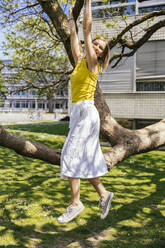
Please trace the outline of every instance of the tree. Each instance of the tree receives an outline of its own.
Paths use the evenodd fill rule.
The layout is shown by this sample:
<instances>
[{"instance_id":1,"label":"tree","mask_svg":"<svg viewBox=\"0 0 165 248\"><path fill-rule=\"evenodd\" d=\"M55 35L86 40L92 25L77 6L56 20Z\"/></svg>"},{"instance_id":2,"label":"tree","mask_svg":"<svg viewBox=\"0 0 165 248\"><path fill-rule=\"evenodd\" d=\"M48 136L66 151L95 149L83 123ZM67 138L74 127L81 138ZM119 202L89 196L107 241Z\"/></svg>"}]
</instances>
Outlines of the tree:
<instances>
[{"instance_id":1,"label":"tree","mask_svg":"<svg viewBox=\"0 0 165 248\"><path fill-rule=\"evenodd\" d=\"M112 148L104 154L107 164L110 169L116 164L131 155L155 149L165 143L165 119L155 124L139 130L129 130L119 125L116 120L112 117L109 109L105 101L98 83L95 96L95 104L99 112L101 121L101 132L111 144ZM121 53L113 56L111 59L110 63L115 62L114 67L124 57L128 57L133 55L152 35L155 32L159 29L165 26L165 10L162 10L153 12L138 18L132 23L128 25L115 37L109 40L109 44L110 50L118 44L120 44L121 49ZM58 35L63 43L70 61L74 67L74 63L73 58L71 53L68 23L67 17L57 0L51 0L47 1L43 0L37 0L39 1L28 2L28 4L20 9L14 10L14 13L19 14L23 11L31 8L35 5L40 6L50 20ZM17 153L57 164L60 158L59 152L35 142L23 140L8 133L1 126L0 133L0 145L15 150ZM142 34L140 38L132 39L132 29L143 23L147 23L147 26L144 30L144 34ZM77 20L85 0L76 0L73 12L75 20ZM151 18L155 18L154 22L148 22ZM130 34L128 39L124 38L127 33ZM12 15L10 21L17 17ZM125 48L130 50L125 52ZM164 18L159 19L160 16ZM41 151L46 151L45 153Z\"/></svg>"},{"instance_id":2,"label":"tree","mask_svg":"<svg viewBox=\"0 0 165 248\"><path fill-rule=\"evenodd\" d=\"M66 86L66 82L68 82L69 66L69 62L68 58L65 53L62 42L58 38L55 32L50 32L50 28L42 17L37 15L33 17L26 17L22 19L22 21L14 25L11 32L6 35L7 42L4 46L5 54L8 55L8 51L12 51L11 58L13 59L6 64L1 63L4 67L8 67L8 70L14 69L13 73L11 74L2 75L3 80L6 80L12 90L8 93L14 93L20 91L25 91L33 88L39 96L45 97L48 101L49 108L49 112L53 112L52 103L57 92L59 88ZM13 85L21 85L16 87Z\"/></svg>"}]
</instances>

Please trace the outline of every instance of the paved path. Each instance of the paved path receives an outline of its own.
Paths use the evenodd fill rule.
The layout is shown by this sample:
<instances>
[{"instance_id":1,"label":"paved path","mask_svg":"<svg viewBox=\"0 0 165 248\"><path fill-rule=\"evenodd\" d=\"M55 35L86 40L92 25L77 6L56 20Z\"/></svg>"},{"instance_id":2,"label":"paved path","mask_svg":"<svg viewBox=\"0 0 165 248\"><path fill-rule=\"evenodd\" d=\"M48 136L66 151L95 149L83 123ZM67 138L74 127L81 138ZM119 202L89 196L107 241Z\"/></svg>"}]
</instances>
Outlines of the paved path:
<instances>
[{"instance_id":1,"label":"paved path","mask_svg":"<svg viewBox=\"0 0 165 248\"><path fill-rule=\"evenodd\" d=\"M23 122L43 121L57 121L64 117L65 116L61 114L47 113L38 112L32 111L34 112L14 112L16 113L10 112L0 112L0 124L14 123Z\"/></svg>"}]
</instances>

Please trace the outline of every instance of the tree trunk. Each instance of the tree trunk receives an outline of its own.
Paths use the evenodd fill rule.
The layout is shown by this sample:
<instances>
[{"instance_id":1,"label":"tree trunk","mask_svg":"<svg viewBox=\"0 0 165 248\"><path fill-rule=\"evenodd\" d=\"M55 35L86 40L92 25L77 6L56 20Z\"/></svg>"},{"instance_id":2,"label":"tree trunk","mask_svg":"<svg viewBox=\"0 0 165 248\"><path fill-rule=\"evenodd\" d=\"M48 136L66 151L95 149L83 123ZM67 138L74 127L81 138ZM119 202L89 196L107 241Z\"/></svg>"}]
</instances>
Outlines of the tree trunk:
<instances>
[{"instance_id":1,"label":"tree trunk","mask_svg":"<svg viewBox=\"0 0 165 248\"><path fill-rule=\"evenodd\" d=\"M54 101L51 97L50 99L49 97L48 102L49 113L53 113L54 112L53 103Z\"/></svg>"}]
</instances>

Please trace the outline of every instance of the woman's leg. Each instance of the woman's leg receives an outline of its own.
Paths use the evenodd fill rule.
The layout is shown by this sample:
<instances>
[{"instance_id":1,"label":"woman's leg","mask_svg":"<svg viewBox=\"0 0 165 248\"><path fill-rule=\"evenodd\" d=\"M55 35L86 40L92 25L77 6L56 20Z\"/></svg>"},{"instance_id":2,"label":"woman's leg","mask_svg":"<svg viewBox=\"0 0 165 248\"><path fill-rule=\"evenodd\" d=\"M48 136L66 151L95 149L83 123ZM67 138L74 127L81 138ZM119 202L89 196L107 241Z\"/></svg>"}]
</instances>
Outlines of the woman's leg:
<instances>
[{"instance_id":1,"label":"woman's leg","mask_svg":"<svg viewBox=\"0 0 165 248\"><path fill-rule=\"evenodd\" d=\"M88 179L89 181L94 187L99 195L101 200L106 198L108 195L108 190L107 192L104 186L98 177L94 178L90 178Z\"/></svg>"},{"instance_id":2,"label":"woman's leg","mask_svg":"<svg viewBox=\"0 0 165 248\"><path fill-rule=\"evenodd\" d=\"M100 197L100 203L102 211L101 214L101 219L105 219L108 214L111 204L111 202L113 198L114 195L113 192L106 191L106 189L105 189L103 184L101 182L99 178L91 178L87 180L89 180L89 181L94 187L98 193Z\"/></svg>"},{"instance_id":3,"label":"woman's leg","mask_svg":"<svg viewBox=\"0 0 165 248\"><path fill-rule=\"evenodd\" d=\"M74 178L68 177L69 182L71 190L71 202L72 206L76 207L77 206L79 205L80 201L80 178Z\"/></svg>"},{"instance_id":4,"label":"woman's leg","mask_svg":"<svg viewBox=\"0 0 165 248\"><path fill-rule=\"evenodd\" d=\"M84 210L84 206L83 205L80 201L80 178L72 178L68 177L69 183L70 183L71 193L71 204L67 207L65 213L58 217L58 222L61 223L66 223L72 220L79 214Z\"/></svg>"}]
</instances>

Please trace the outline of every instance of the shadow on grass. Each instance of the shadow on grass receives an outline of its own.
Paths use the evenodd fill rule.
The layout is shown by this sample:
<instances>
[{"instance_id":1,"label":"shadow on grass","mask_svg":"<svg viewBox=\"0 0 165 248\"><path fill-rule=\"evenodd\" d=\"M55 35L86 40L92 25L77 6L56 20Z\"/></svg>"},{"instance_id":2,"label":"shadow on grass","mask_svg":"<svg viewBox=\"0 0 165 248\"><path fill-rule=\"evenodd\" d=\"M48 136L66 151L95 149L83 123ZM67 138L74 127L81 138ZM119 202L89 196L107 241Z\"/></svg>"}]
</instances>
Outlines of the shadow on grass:
<instances>
[{"instance_id":1,"label":"shadow on grass","mask_svg":"<svg viewBox=\"0 0 165 248\"><path fill-rule=\"evenodd\" d=\"M4 129L5 128L13 130L27 131L31 132L44 133L50 134L57 135L67 136L69 129L69 122L65 122L53 123L48 122L48 123L45 122L43 123L22 124L8 125L4 125Z\"/></svg>"},{"instance_id":2,"label":"shadow on grass","mask_svg":"<svg viewBox=\"0 0 165 248\"><path fill-rule=\"evenodd\" d=\"M41 210L44 217L44 211L49 216L57 216L57 212L55 206L62 207L62 203L70 199L63 193L68 191L62 187L57 187L60 183L59 176L59 167L49 164L45 164L39 161L28 158L24 158L5 148L0 148L1 155L0 164L0 210L1 208L0 217L0 247L18 247L22 248L27 247L31 247L31 245L28 246L29 240L34 239L32 238L43 240L44 236L43 234L35 230L37 224L29 224L25 225L26 220L37 217ZM55 202L57 194L61 194L61 205L56 203L51 206L51 204L39 204L39 208L36 204L36 212L34 215L30 216L29 212L34 203L42 202L43 198L47 200L51 200ZM10 245L1 246L9 232L11 233L17 245L14 244ZM50 234L47 234L45 238L47 240ZM10 244L10 238L9 241Z\"/></svg>"},{"instance_id":3,"label":"shadow on grass","mask_svg":"<svg viewBox=\"0 0 165 248\"><path fill-rule=\"evenodd\" d=\"M162 213L165 208L164 196L165 182L164 176L165 162L165 153L157 152L137 155L130 158L122 163L112 170L112 172L104 177L104 184L108 190L110 186L115 195L109 215L105 220L101 220L99 216L99 210L97 207L97 201L92 198L94 190L86 181L82 180L82 191L81 198L86 208L83 214L70 223L62 225L58 224L56 220L57 216L62 213L61 208L66 207L69 201L69 193L68 184L63 182L59 178L59 168L53 165L45 164L36 160L26 159L6 149L1 149L0 169L1 175L0 180L1 184L0 201L1 212L0 217L0 247L15 248L33 247L38 248L45 248L66 247L70 244L74 244L70 247L84 247L88 248L92 247L111 248L164 248L165 240L165 219ZM3 245L1 239L10 232L15 242L13 245L7 244ZM80 246L74 245L76 241Z\"/></svg>"},{"instance_id":4,"label":"shadow on grass","mask_svg":"<svg viewBox=\"0 0 165 248\"><path fill-rule=\"evenodd\" d=\"M40 134L42 133L37 133L37 134L32 132L20 131L16 130L16 131L14 130L13 132L13 129L11 133L22 138L27 139L25 140L35 141L50 147L57 149L62 149L64 142L65 138L63 137L57 136L57 137L52 135L48 136L47 134L45 135Z\"/></svg>"}]
</instances>

